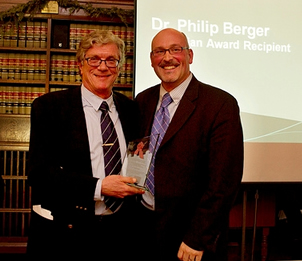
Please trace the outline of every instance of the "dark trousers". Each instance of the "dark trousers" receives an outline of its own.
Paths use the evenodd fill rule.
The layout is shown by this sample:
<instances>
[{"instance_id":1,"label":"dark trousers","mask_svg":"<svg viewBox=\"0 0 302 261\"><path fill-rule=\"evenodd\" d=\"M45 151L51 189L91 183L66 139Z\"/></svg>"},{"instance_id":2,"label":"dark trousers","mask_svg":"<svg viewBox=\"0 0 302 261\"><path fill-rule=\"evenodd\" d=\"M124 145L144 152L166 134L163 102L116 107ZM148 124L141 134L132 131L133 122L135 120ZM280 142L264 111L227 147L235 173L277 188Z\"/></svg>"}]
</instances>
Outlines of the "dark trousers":
<instances>
[{"instance_id":1,"label":"dark trousers","mask_svg":"<svg viewBox=\"0 0 302 261\"><path fill-rule=\"evenodd\" d=\"M133 215L131 209L123 208L113 215L100 217L95 216L90 219L78 224L62 224L59 222L46 220L35 213L32 214L31 226L28 243L27 254L29 260L34 260L43 259L40 257L55 258L61 257L63 258L79 260L79 258L85 258L85 260L111 260L115 261L126 260L142 260L136 259L135 250L136 242L140 237L134 234L135 229Z\"/></svg>"},{"instance_id":2,"label":"dark trousers","mask_svg":"<svg viewBox=\"0 0 302 261\"><path fill-rule=\"evenodd\" d=\"M177 255L181 242L182 241L175 240L176 236L178 237L177 230L175 236L166 233L166 231L158 231L158 226L156 222L160 223L161 221L156 219L156 212L149 210L142 205L138 206L140 221L141 230L145 236L141 236L142 240L140 241L139 250L138 254L142 257L141 260L148 261L178 261ZM209 251L205 251L203 256L202 261L227 261L227 229L222 231L222 232L217 243L217 251L214 253ZM161 236L164 236L166 240L162 240ZM228 221L225 222L228 224Z\"/></svg>"}]
</instances>

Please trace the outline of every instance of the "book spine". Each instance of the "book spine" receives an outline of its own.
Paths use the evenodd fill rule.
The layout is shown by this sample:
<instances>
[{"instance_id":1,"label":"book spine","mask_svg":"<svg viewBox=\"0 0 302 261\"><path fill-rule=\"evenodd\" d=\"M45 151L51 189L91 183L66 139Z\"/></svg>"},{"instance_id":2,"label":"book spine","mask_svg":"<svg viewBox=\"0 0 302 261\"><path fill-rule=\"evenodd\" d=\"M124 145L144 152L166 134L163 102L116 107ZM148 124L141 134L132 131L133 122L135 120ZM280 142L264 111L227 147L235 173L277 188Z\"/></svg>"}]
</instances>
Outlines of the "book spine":
<instances>
[{"instance_id":1,"label":"book spine","mask_svg":"<svg viewBox=\"0 0 302 261\"><path fill-rule=\"evenodd\" d=\"M31 98L32 94L31 96L32 87L26 87L25 92L25 114L29 115L31 111Z\"/></svg>"},{"instance_id":2,"label":"book spine","mask_svg":"<svg viewBox=\"0 0 302 261\"><path fill-rule=\"evenodd\" d=\"M17 47L18 45L18 25L14 24L12 25L12 29L10 33L10 47Z\"/></svg>"},{"instance_id":3,"label":"book spine","mask_svg":"<svg viewBox=\"0 0 302 261\"><path fill-rule=\"evenodd\" d=\"M8 53L3 53L2 66L2 79L7 80L8 78L9 62L9 60Z\"/></svg>"},{"instance_id":4,"label":"book spine","mask_svg":"<svg viewBox=\"0 0 302 261\"><path fill-rule=\"evenodd\" d=\"M19 110L18 106L19 106L18 102L19 88L18 86L14 86L13 88L12 86L11 102L12 100L12 113L14 114L18 114Z\"/></svg>"},{"instance_id":5,"label":"book spine","mask_svg":"<svg viewBox=\"0 0 302 261\"><path fill-rule=\"evenodd\" d=\"M5 113L7 114L11 114L13 113L12 100L13 87L11 86L6 86L5 97Z\"/></svg>"},{"instance_id":6,"label":"book spine","mask_svg":"<svg viewBox=\"0 0 302 261\"><path fill-rule=\"evenodd\" d=\"M20 60L21 76L21 80L27 80L27 58L28 54L26 53L22 53L20 56L21 59Z\"/></svg>"},{"instance_id":7,"label":"book spine","mask_svg":"<svg viewBox=\"0 0 302 261\"><path fill-rule=\"evenodd\" d=\"M3 46L6 47L10 47L10 41L11 37L12 25L11 23L7 23L6 25L5 23L5 27L3 37Z\"/></svg>"},{"instance_id":8,"label":"book spine","mask_svg":"<svg viewBox=\"0 0 302 261\"><path fill-rule=\"evenodd\" d=\"M5 29L4 22L0 21L0 47L3 47L4 45L3 40L5 32Z\"/></svg>"},{"instance_id":9,"label":"book spine","mask_svg":"<svg viewBox=\"0 0 302 261\"><path fill-rule=\"evenodd\" d=\"M51 79L49 80L53 81L56 81L56 64L55 66L56 60L56 55L52 55L51 60L51 66L50 77Z\"/></svg>"},{"instance_id":10,"label":"book spine","mask_svg":"<svg viewBox=\"0 0 302 261\"><path fill-rule=\"evenodd\" d=\"M5 88L7 87L3 86L0 85L0 114L5 114Z\"/></svg>"},{"instance_id":11,"label":"book spine","mask_svg":"<svg viewBox=\"0 0 302 261\"><path fill-rule=\"evenodd\" d=\"M71 50L76 50L77 46L77 28L76 26L78 25L71 23L70 26L70 45L69 45Z\"/></svg>"},{"instance_id":12,"label":"book spine","mask_svg":"<svg viewBox=\"0 0 302 261\"><path fill-rule=\"evenodd\" d=\"M21 55L20 53L16 53L15 66L14 74L15 80L20 80L21 78Z\"/></svg>"},{"instance_id":13,"label":"book spine","mask_svg":"<svg viewBox=\"0 0 302 261\"><path fill-rule=\"evenodd\" d=\"M40 54L35 54L33 55L34 59L33 61L34 73L34 80L40 80Z\"/></svg>"},{"instance_id":14,"label":"book spine","mask_svg":"<svg viewBox=\"0 0 302 261\"><path fill-rule=\"evenodd\" d=\"M57 81L58 81L62 82L63 80L63 57L62 55L58 55L57 57L56 66L56 71Z\"/></svg>"},{"instance_id":15,"label":"book spine","mask_svg":"<svg viewBox=\"0 0 302 261\"><path fill-rule=\"evenodd\" d=\"M120 78L119 83L122 84L126 84L126 63L124 63L121 69L119 77Z\"/></svg>"},{"instance_id":16,"label":"book spine","mask_svg":"<svg viewBox=\"0 0 302 261\"><path fill-rule=\"evenodd\" d=\"M16 54L14 53L9 53L8 56L8 79L13 80L15 80L15 74L16 58Z\"/></svg>"},{"instance_id":17,"label":"book spine","mask_svg":"<svg viewBox=\"0 0 302 261\"><path fill-rule=\"evenodd\" d=\"M28 54L27 57L27 79L30 80L34 80L34 69L35 63L34 58L34 54Z\"/></svg>"},{"instance_id":18,"label":"book spine","mask_svg":"<svg viewBox=\"0 0 302 261\"><path fill-rule=\"evenodd\" d=\"M69 70L70 82L76 82L76 77L78 74L78 68L76 58L76 56L69 56Z\"/></svg>"},{"instance_id":19,"label":"book spine","mask_svg":"<svg viewBox=\"0 0 302 261\"><path fill-rule=\"evenodd\" d=\"M41 46L41 37L40 39L41 35L40 33L41 31L41 22L39 21L34 21L33 24L33 47L36 48L40 48Z\"/></svg>"},{"instance_id":20,"label":"book spine","mask_svg":"<svg viewBox=\"0 0 302 261\"><path fill-rule=\"evenodd\" d=\"M128 84L132 84L133 82L133 59L131 58L127 58L126 61L126 83Z\"/></svg>"},{"instance_id":21,"label":"book spine","mask_svg":"<svg viewBox=\"0 0 302 261\"><path fill-rule=\"evenodd\" d=\"M88 33L88 25L86 24L81 24L80 31L80 37L79 41L81 42L81 41Z\"/></svg>"},{"instance_id":22,"label":"book spine","mask_svg":"<svg viewBox=\"0 0 302 261\"><path fill-rule=\"evenodd\" d=\"M133 47L134 35L134 31L133 27L127 27L126 40L125 44L126 46L126 53L130 53L133 52Z\"/></svg>"},{"instance_id":23,"label":"book spine","mask_svg":"<svg viewBox=\"0 0 302 261\"><path fill-rule=\"evenodd\" d=\"M46 54L41 54L40 57L40 64L39 62L40 70L40 80L44 81L45 79L46 81L46 64L47 66Z\"/></svg>"},{"instance_id":24,"label":"book spine","mask_svg":"<svg viewBox=\"0 0 302 261\"><path fill-rule=\"evenodd\" d=\"M40 32L40 47L43 48L47 48L47 23L46 21L42 21L41 23Z\"/></svg>"},{"instance_id":25,"label":"book spine","mask_svg":"<svg viewBox=\"0 0 302 261\"><path fill-rule=\"evenodd\" d=\"M3 61L3 53L0 52L0 79L2 79L2 75Z\"/></svg>"},{"instance_id":26,"label":"book spine","mask_svg":"<svg viewBox=\"0 0 302 261\"><path fill-rule=\"evenodd\" d=\"M63 55L62 58L62 70L63 74L62 79L63 77L63 82L69 82L70 80L69 69L68 65L69 67L69 59L68 55Z\"/></svg>"},{"instance_id":27,"label":"book spine","mask_svg":"<svg viewBox=\"0 0 302 261\"><path fill-rule=\"evenodd\" d=\"M19 24L18 31L18 47L24 47L22 48L26 47L26 23L27 22L23 21Z\"/></svg>"},{"instance_id":28,"label":"book spine","mask_svg":"<svg viewBox=\"0 0 302 261\"><path fill-rule=\"evenodd\" d=\"M35 47L34 46L34 22L32 21L27 21L26 34L26 47L31 48Z\"/></svg>"},{"instance_id":29,"label":"book spine","mask_svg":"<svg viewBox=\"0 0 302 261\"><path fill-rule=\"evenodd\" d=\"M78 49L81 39L82 24L76 24L76 50Z\"/></svg>"},{"instance_id":30,"label":"book spine","mask_svg":"<svg viewBox=\"0 0 302 261\"><path fill-rule=\"evenodd\" d=\"M26 101L25 103L26 87L24 86L20 86L19 89L19 96L18 98L19 102L18 113L24 115L25 113Z\"/></svg>"}]
</instances>

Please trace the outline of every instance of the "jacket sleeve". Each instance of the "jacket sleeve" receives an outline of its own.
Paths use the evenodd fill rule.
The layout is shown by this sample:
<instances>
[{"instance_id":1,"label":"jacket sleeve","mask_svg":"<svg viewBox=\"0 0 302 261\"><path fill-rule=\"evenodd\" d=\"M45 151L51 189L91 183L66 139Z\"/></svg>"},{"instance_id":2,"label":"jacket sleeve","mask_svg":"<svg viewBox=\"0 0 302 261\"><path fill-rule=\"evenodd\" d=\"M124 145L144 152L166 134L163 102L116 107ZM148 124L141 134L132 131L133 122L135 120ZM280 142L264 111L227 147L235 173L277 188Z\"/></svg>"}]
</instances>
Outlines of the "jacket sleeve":
<instances>
[{"instance_id":1,"label":"jacket sleeve","mask_svg":"<svg viewBox=\"0 0 302 261\"><path fill-rule=\"evenodd\" d=\"M63 95L51 94L49 95L44 95L34 101L32 105L31 118L31 126L29 156L29 183L32 187L33 199L32 197L33 204L40 204L45 208L51 210L53 214L60 213L73 215L73 211L78 207L82 209L90 209L93 211L94 204L93 197L97 179L92 177L88 142L83 142L86 133L80 129L85 129L85 125L80 123L76 126L72 124L71 117L77 117L80 122L81 118L77 113L76 108L71 109L77 116L70 116L67 106L63 105L68 103L68 98Z\"/></svg>"},{"instance_id":2,"label":"jacket sleeve","mask_svg":"<svg viewBox=\"0 0 302 261\"><path fill-rule=\"evenodd\" d=\"M243 137L238 106L236 100L231 97L223 103L214 120L208 135L208 184L207 188L200 199L186 234L183 241L192 248L201 250L206 249L215 252L216 245L221 233L228 225L228 219L229 213L238 191L241 181L243 169Z\"/></svg>"}]
</instances>

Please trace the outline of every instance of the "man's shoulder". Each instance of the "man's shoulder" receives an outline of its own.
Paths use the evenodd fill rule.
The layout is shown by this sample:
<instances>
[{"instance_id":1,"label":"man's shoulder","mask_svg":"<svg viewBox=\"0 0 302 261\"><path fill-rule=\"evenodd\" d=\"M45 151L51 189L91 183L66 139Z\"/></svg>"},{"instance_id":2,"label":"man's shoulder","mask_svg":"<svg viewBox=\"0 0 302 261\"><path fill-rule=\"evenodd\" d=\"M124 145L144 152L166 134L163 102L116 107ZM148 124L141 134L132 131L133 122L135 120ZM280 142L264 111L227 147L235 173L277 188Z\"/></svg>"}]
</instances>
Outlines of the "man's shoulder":
<instances>
[{"instance_id":1,"label":"man's shoulder","mask_svg":"<svg viewBox=\"0 0 302 261\"><path fill-rule=\"evenodd\" d=\"M44 94L41 96L35 99L32 103L32 107L35 111L35 109L46 111L57 111L57 110L61 111L65 110L70 107L70 108L74 108L73 107L81 104L81 95L80 88L75 88L73 89L69 89L58 91L51 92Z\"/></svg>"},{"instance_id":2,"label":"man's shoulder","mask_svg":"<svg viewBox=\"0 0 302 261\"><path fill-rule=\"evenodd\" d=\"M200 81L195 78L192 81L193 84L196 84L201 91L202 97L216 97L216 99L231 100L236 100L234 96L226 90L225 90L220 87L219 87L205 83Z\"/></svg>"},{"instance_id":3,"label":"man's shoulder","mask_svg":"<svg viewBox=\"0 0 302 261\"><path fill-rule=\"evenodd\" d=\"M140 100L145 97L147 97L147 99L150 95L154 95L159 93L160 84L157 84L157 85L150 87L140 92L135 98L136 100Z\"/></svg>"},{"instance_id":4,"label":"man's shoulder","mask_svg":"<svg viewBox=\"0 0 302 261\"><path fill-rule=\"evenodd\" d=\"M68 89L56 91L51 91L53 92L46 93L36 99L36 100L45 102L50 101L50 102L54 100L65 100L66 102L67 97L73 98L72 97L75 95L80 95L80 87L79 87L72 89Z\"/></svg>"},{"instance_id":5,"label":"man's shoulder","mask_svg":"<svg viewBox=\"0 0 302 261\"><path fill-rule=\"evenodd\" d=\"M113 91L113 95L114 99L117 99L121 101L130 102L130 103L134 101L130 98L132 97L125 96L127 95L121 93L117 91Z\"/></svg>"}]
</instances>

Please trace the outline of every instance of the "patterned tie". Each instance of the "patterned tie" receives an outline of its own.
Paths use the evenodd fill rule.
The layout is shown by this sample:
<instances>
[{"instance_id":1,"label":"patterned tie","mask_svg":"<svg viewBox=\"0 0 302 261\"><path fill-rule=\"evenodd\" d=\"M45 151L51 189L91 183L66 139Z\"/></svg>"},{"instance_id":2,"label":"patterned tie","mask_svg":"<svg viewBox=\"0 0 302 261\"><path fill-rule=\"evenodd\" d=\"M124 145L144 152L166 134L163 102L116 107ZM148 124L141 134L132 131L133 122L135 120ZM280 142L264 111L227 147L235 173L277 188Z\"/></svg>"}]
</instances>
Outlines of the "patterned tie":
<instances>
[{"instance_id":1,"label":"patterned tie","mask_svg":"<svg viewBox=\"0 0 302 261\"><path fill-rule=\"evenodd\" d=\"M118 138L114 125L110 117L108 112L109 108L107 103L104 101L99 108L102 112L101 117L101 123L100 121L102 135L103 139L103 150L104 158L105 176L112 175L118 175L121 169L121 156ZM105 197L105 205L113 211L115 211L117 207L121 204L122 200L116 198L110 197Z\"/></svg>"},{"instance_id":2,"label":"patterned tie","mask_svg":"<svg viewBox=\"0 0 302 261\"><path fill-rule=\"evenodd\" d=\"M166 93L163 97L161 105L159 109L156 113L154 119L152 128L151 132L150 149L151 154L153 151L153 155L151 163L146 182L146 186L152 194L153 196L154 194L154 168L156 153L159 146L164 136L170 122L170 118L168 109L168 105L172 102L172 99L169 93Z\"/></svg>"},{"instance_id":3,"label":"patterned tie","mask_svg":"<svg viewBox=\"0 0 302 261\"><path fill-rule=\"evenodd\" d=\"M113 123L110 117L108 112L109 108L107 103L104 101L100 107L101 112L102 110L101 121L101 128L103 140L104 163L105 167L105 172L106 176L113 174L119 174L119 173L121 169L121 157L118 139Z\"/></svg>"}]
</instances>

